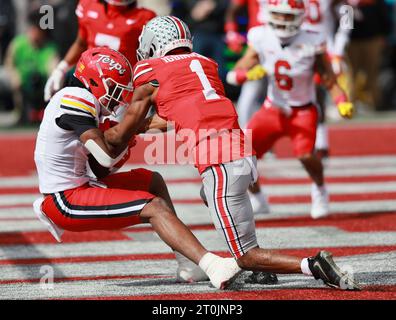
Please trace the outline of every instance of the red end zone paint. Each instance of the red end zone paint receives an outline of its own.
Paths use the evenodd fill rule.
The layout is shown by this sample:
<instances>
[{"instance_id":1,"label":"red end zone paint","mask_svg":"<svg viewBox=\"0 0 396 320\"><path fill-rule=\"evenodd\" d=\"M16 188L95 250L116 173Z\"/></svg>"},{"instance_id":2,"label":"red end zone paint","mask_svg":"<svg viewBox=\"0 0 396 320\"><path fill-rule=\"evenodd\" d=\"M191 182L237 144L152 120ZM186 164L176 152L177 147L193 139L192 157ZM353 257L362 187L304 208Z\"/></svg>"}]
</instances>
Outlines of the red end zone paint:
<instances>
[{"instance_id":1,"label":"red end zone paint","mask_svg":"<svg viewBox=\"0 0 396 320\"><path fill-rule=\"evenodd\" d=\"M22 259L8 259L0 260L0 265L26 265L49 264L87 263L122 261L147 260L165 260L174 259L175 257L173 253L163 253L159 254L136 254L124 255L102 256L83 256L64 258L44 258ZM355 247L332 247L324 248L294 249L289 249L275 250L278 252L284 254L294 255L301 258L311 256L316 254L321 250L326 250L332 252L336 258L339 257L375 253L396 251L396 245L394 246L377 246ZM231 257L230 252L220 251L216 251L215 254L224 257Z\"/></svg>"},{"instance_id":2,"label":"red end zone paint","mask_svg":"<svg viewBox=\"0 0 396 320\"><path fill-rule=\"evenodd\" d=\"M396 133L396 124L346 124L329 126L329 138L331 155L336 156L370 155L379 155L396 154L396 144L391 141L395 141ZM283 138L275 145L274 150L278 157L292 157L291 146L290 140Z\"/></svg>"},{"instance_id":3,"label":"red end zone paint","mask_svg":"<svg viewBox=\"0 0 396 320\"><path fill-rule=\"evenodd\" d=\"M338 177L325 177L326 183L359 183L382 182L391 182L396 181L396 175L357 176L347 176L348 173L346 171L346 176ZM308 178L290 178L286 177L278 178L274 178L260 177L260 183L263 184L284 185L287 184L310 184L313 182ZM180 179L167 179L166 182L168 184L174 184L193 183L202 184L202 178L182 178Z\"/></svg>"},{"instance_id":4,"label":"red end zone paint","mask_svg":"<svg viewBox=\"0 0 396 320\"><path fill-rule=\"evenodd\" d=\"M332 227L336 227L349 232L365 232L396 231L396 212L389 212L384 213L380 212L373 212L362 214L357 213L347 214L340 214L332 215L322 219L314 220L309 216L303 216L283 218L263 220L256 221L256 228L266 228L289 227L309 227L313 226L320 227L324 227L328 226ZM192 230L214 230L213 225L192 225L188 227ZM151 227L135 227L128 230L131 232L143 232L152 231Z\"/></svg>"},{"instance_id":5,"label":"red end zone paint","mask_svg":"<svg viewBox=\"0 0 396 320\"><path fill-rule=\"evenodd\" d=\"M384 192L380 193L372 193L350 194L330 194L330 202L339 202L362 201L367 201L390 200L396 200L396 192ZM287 204L302 203L311 204L311 197L307 195L297 195L295 196L269 196L268 199L270 204ZM200 204L203 202L199 197L194 199L179 199L173 200L173 203L178 204Z\"/></svg>"},{"instance_id":6,"label":"red end zone paint","mask_svg":"<svg viewBox=\"0 0 396 320\"><path fill-rule=\"evenodd\" d=\"M194 293L172 294L151 295L133 296L83 297L77 299L88 300L175 300L385 300L396 300L396 285L390 285L388 286L367 286L361 291L345 291L328 288L308 289L268 289L249 291L225 291L206 293Z\"/></svg>"},{"instance_id":7,"label":"red end zone paint","mask_svg":"<svg viewBox=\"0 0 396 320\"><path fill-rule=\"evenodd\" d=\"M8 232L0 233L0 245L18 245L47 244L57 244L57 242L49 232L45 231L43 232ZM91 232L80 232L82 233L65 232L62 238L62 243L80 243L87 242L110 241L115 241L130 240L132 239L120 231L93 231Z\"/></svg>"},{"instance_id":8,"label":"red end zone paint","mask_svg":"<svg viewBox=\"0 0 396 320\"><path fill-rule=\"evenodd\" d=\"M0 157L1 161L0 172L0 176L8 176L29 175L36 170L33 157L34 155L35 141L36 137L34 134L28 135L16 135L9 133L11 134L0 134Z\"/></svg>"},{"instance_id":9,"label":"red end zone paint","mask_svg":"<svg viewBox=\"0 0 396 320\"><path fill-rule=\"evenodd\" d=\"M396 231L396 212L388 213L342 214L333 215L323 219L314 220L307 216L303 216L263 220L256 221L256 228L314 227L335 227L348 232L369 232ZM87 242L132 240L130 236L127 236L125 232L131 234L141 232L154 232L151 227L141 227L137 226L126 230L79 232L70 232L66 231L62 237L63 243L76 243ZM35 232L10 232L0 233L0 245L11 245L56 243L55 239L46 231L39 231ZM188 229L195 230L214 230L213 224L206 224L204 225L190 225ZM26 218L20 218L22 221Z\"/></svg>"},{"instance_id":10,"label":"red end zone paint","mask_svg":"<svg viewBox=\"0 0 396 320\"><path fill-rule=\"evenodd\" d=\"M54 283L70 282L85 281L90 281L111 280L122 280L127 279L125 280L146 279L157 279L172 278L171 276L163 275L116 275L112 276L106 276L78 277L74 277L54 278ZM16 284L23 283L36 283L40 281L40 278L35 278L33 279L20 279L0 280L0 285Z\"/></svg>"},{"instance_id":11,"label":"red end zone paint","mask_svg":"<svg viewBox=\"0 0 396 320\"><path fill-rule=\"evenodd\" d=\"M384 124L347 124L329 126L329 136L331 148L331 154L335 156L368 155L377 155L396 154L396 143L391 143L396 138L396 125ZM0 157L2 164L0 167L0 176L5 176L28 175L35 171L35 166L33 158L36 134L24 134L24 135L8 133L4 133L0 135ZM137 145L133 150L130 163L144 163L144 149L148 142L138 139ZM290 143L287 139L283 139L278 142L274 149L278 157L292 157Z\"/></svg>"},{"instance_id":12,"label":"red end zone paint","mask_svg":"<svg viewBox=\"0 0 396 320\"><path fill-rule=\"evenodd\" d=\"M256 221L256 228L315 227L325 227L327 226L339 228L347 232L369 232L396 231L396 213L389 213L353 214L339 214L328 217L324 219L314 220L307 216L292 217L286 218L263 220ZM133 239L124 232L131 234L141 232L154 232L151 227L134 227L128 230L118 231L96 231L76 233L66 231L62 239L64 243L77 243L107 241L129 241ZM0 233L0 245L20 245L43 244L56 244L55 239L45 230L40 232L10 232ZM209 224L203 225L194 225L188 226L192 230L214 230L213 225Z\"/></svg>"}]
</instances>

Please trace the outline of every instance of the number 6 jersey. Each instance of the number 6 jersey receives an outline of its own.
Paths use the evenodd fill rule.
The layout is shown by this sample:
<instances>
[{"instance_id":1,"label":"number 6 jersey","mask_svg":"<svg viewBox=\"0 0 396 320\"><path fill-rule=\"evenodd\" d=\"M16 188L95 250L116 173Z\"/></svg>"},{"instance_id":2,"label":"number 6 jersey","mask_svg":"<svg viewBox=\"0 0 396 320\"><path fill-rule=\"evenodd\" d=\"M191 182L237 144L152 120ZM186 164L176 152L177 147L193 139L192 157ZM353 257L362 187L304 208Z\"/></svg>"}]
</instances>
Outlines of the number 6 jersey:
<instances>
[{"instance_id":1,"label":"number 6 jersey","mask_svg":"<svg viewBox=\"0 0 396 320\"><path fill-rule=\"evenodd\" d=\"M314 70L315 56L324 52L326 48L324 36L306 31L300 31L287 45L283 45L270 27L266 26L260 26L250 29L248 36L249 46L253 48L257 53L261 63L267 72L269 82L267 99L275 105L281 107L294 107L303 106L311 102L316 102L315 89L315 85L313 80Z\"/></svg>"},{"instance_id":2,"label":"number 6 jersey","mask_svg":"<svg viewBox=\"0 0 396 320\"><path fill-rule=\"evenodd\" d=\"M149 83L159 87L155 100L157 112L160 117L166 120L174 122L176 131L184 136L191 155L194 157L195 164L201 173L211 165L227 162L251 155L251 150L244 148L244 136L239 126L237 113L232 103L225 95L223 85L218 75L218 67L215 61L195 53L190 54L170 55L165 57L141 61L136 64L134 70L134 88ZM208 140L218 142L215 147L207 147Z\"/></svg>"}]
</instances>

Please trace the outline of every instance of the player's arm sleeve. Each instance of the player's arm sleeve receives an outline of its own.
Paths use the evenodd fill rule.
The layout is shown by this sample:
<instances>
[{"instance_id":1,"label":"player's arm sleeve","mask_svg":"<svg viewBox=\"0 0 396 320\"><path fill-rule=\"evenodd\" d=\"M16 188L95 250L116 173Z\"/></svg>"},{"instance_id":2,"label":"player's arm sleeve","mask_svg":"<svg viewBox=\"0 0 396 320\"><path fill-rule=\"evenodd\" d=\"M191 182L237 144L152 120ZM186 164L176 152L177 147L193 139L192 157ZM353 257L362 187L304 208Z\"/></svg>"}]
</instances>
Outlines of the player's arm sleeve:
<instances>
[{"instance_id":1,"label":"player's arm sleeve","mask_svg":"<svg viewBox=\"0 0 396 320\"><path fill-rule=\"evenodd\" d=\"M87 91L86 94L80 92L76 93L65 94L60 100L60 108L63 114L77 115L95 119L96 122L99 122L100 108L98 101L94 99L92 95Z\"/></svg>"},{"instance_id":2,"label":"player's arm sleeve","mask_svg":"<svg viewBox=\"0 0 396 320\"><path fill-rule=\"evenodd\" d=\"M70 114L64 114L59 117L56 120L57 125L61 128L65 130L72 131L74 131L79 138L84 132L85 132L91 129L97 128L96 123L94 118L90 117L83 116Z\"/></svg>"}]
</instances>

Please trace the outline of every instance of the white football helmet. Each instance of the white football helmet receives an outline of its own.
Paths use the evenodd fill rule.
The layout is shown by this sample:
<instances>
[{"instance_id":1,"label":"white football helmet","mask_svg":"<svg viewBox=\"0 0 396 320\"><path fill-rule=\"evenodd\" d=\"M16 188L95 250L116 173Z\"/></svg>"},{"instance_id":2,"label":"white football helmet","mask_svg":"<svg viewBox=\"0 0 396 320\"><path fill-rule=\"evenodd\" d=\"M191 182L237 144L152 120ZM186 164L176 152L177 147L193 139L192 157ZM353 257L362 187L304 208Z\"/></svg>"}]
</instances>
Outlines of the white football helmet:
<instances>
[{"instance_id":1,"label":"white football helmet","mask_svg":"<svg viewBox=\"0 0 396 320\"><path fill-rule=\"evenodd\" d=\"M191 52L193 47L191 34L189 28L183 21L176 17L172 16L161 16L152 19L145 25L139 39L139 46L137 50L137 57L140 62L140 60L163 57L171 51L178 48L188 48Z\"/></svg>"},{"instance_id":2,"label":"white football helmet","mask_svg":"<svg viewBox=\"0 0 396 320\"><path fill-rule=\"evenodd\" d=\"M137 1L135 0L105 0L105 2L111 5L118 6L127 6L134 3L135 2Z\"/></svg>"},{"instance_id":3,"label":"white football helmet","mask_svg":"<svg viewBox=\"0 0 396 320\"><path fill-rule=\"evenodd\" d=\"M288 38L292 37L298 33L303 22L305 13L305 8L303 0L268 0L267 7L268 20L269 24L273 29L276 35L280 38Z\"/></svg>"}]
</instances>

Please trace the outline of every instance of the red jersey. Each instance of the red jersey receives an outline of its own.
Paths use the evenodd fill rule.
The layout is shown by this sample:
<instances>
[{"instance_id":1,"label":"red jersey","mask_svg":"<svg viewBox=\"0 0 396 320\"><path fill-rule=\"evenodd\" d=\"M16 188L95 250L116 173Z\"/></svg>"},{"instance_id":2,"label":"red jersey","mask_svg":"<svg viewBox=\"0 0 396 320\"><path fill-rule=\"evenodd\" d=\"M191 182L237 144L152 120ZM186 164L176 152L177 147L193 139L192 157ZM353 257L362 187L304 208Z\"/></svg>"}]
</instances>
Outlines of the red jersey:
<instances>
[{"instance_id":1,"label":"red jersey","mask_svg":"<svg viewBox=\"0 0 396 320\"><path fill-rule=\"evenodd\" d=\"M132 66L137 62L136 56L136 52L138 45L138 37L140 36L143 26L150 20L156 16L154 12L150 10L142 8L134 8L128 9L125 7L120 7L108 5L106 10L106 6L98 0L80 0L76 10L76 14L79 21L79 36L87 42L89 48L101 46L106 46L118 51L125 55L130 62Z\"/></svg>"},{"instance_id":2,"label":"red jersey","mask_svg":"<svg viewBox=\"0 0 396 320\"><path fill-rule=\"evenodd\" d=\"M256 26L262 25L266 24L266 17L265 8L267 1L268 0L233 0L233 2L239 5L247 5L248 11L248 18L249 20L248 29L250 29Z\"/></svg>"},{"instance_id":3,"label":"red jersey","mask_svg":"<svg viewBox=\"0 0 396 320\"><path fill-rule=\"evenodd\" d=\"M145 60L137 63L134 69L134 87L136 88L147 83L159 84L155 102L158 115L165 120L174 122L176 132L186 138L190 158L201 173L209 166L228 162L252 155L248 145L244 143L245 137L238 123L238 117L232 102L226 98L223 85L218 75L218 67L215 61L195 53L190 54L172 55L155 59Z\"/></svg>"}]
</instances>

